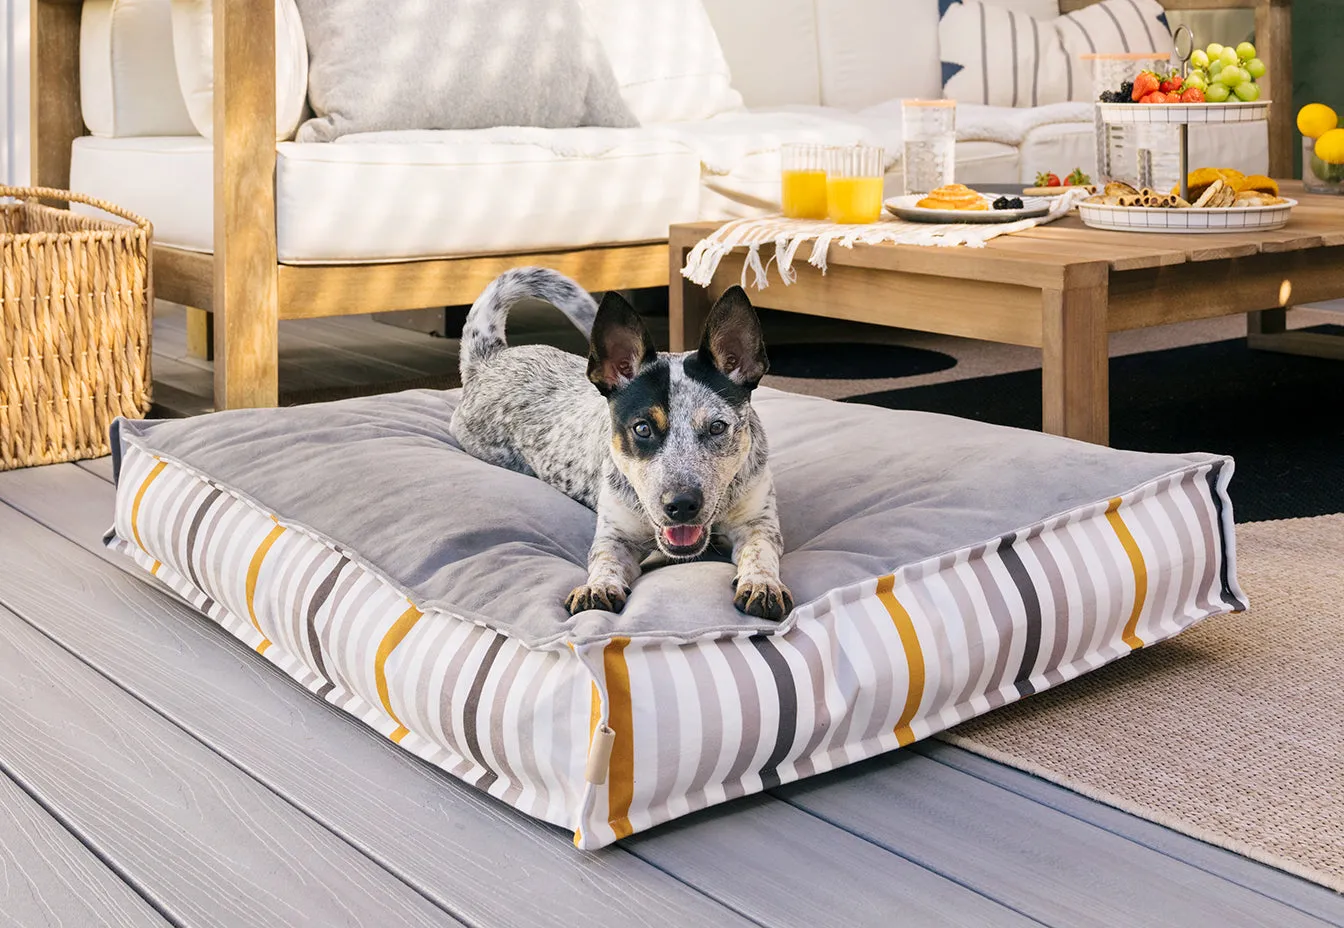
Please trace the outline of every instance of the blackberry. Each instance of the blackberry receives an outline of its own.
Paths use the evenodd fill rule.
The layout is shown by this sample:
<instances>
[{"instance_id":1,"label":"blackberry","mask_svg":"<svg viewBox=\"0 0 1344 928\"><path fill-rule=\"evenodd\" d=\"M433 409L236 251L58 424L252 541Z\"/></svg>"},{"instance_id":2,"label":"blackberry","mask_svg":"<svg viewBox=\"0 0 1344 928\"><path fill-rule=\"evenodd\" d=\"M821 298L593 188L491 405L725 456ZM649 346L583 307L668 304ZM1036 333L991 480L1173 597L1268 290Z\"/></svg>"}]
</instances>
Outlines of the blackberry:
<instances>
[{"instance_id":1,"label":"blackberry","mask_svg":"<svg viewBox=\"0 0 1344 928\"><path fill-rule=\"evenodd\" d=\"M1023 203L1020 197L1012 197L1002 196L991 203L994 210L1023 209Z\"/></svg>"},{"instance_id":2,"label":"blackberry","mask_svg":"<svg viewBox=\"0 0 1344 928\"><path fill-rule=\"evenodd\" d=\"M1126 81L1122 83L1120 91L1118 92L1116 102L1132 102L1133 86L1133 81Z\"/></svg>"},{"instance_id":3,"label":"blackberry","mask_svg":"<svg viewBox=\"0 0 1344 928\"><path fill-rule=\"evenodd\" d=\"M1100 102L1105 103L1112 103L1117 102L1115 92L1107 90L1102 92L1100 95Z\"/></svg>"}]
</instances>

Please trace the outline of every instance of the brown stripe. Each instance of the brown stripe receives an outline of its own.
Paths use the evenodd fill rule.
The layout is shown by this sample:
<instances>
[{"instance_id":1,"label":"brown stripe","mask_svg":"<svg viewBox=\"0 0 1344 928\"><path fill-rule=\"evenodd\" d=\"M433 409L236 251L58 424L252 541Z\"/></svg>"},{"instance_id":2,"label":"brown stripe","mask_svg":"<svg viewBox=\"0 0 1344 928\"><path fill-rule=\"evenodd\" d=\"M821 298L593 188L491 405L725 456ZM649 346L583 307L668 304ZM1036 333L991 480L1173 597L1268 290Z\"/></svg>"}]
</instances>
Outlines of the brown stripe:
<instances>
[{"instance_id":1,"label":"brown stripe","mask_svg":"<svg viewBox=\"0 0 1344 928\"><path fill-rule=\"evenodd\" d=\"M782 639L776 636L755 635L748 639L758 652L770 670L775 683L779 713L774 747L764 763L761 771L762 789L771 789L779 785L778 767L788 755L796 739L798 719L798 691L789 664L778 649L783 646Z\"/></svg>"},{"instance_id":2,"label":"brown stripe","mask_svg":"<svg viewBox=\"0 0 1344 928\"><path fill-rule=\"evenodd\" d=\"M495 634L489 644L478 667L463 707L463 727L465 747L477 764L484 772L476 783L479 788L487 790L498 780L497 775L489 769L480 747L478 728L478 718L481 696L491 668L505 641L503 635Z\"/></svg>"}]
</instances>

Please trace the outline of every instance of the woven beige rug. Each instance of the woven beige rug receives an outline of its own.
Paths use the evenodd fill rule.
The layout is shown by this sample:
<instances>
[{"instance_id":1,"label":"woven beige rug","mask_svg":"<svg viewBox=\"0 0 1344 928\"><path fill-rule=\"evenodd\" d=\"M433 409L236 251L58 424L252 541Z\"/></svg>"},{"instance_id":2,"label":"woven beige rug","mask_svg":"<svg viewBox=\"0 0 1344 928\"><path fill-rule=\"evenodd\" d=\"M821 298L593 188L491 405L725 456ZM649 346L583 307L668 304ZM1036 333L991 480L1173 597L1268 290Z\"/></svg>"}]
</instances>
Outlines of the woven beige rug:
<instances>
[{"instance_id":1,"label":"woven beige rug","mask_svg":"<svg viewBox=\"0 0 1344 928\"><path fill-rule=\"evenodd\" d=\"M1034 774L1131 813L1344 892L1344 514L1340 515L1237 525L1238 576L1252 603L1249 612L1212 619L1167 642L1140 652L1069 683L967 723L943 736L951 743Z\"/></svg>"}]
</instances>

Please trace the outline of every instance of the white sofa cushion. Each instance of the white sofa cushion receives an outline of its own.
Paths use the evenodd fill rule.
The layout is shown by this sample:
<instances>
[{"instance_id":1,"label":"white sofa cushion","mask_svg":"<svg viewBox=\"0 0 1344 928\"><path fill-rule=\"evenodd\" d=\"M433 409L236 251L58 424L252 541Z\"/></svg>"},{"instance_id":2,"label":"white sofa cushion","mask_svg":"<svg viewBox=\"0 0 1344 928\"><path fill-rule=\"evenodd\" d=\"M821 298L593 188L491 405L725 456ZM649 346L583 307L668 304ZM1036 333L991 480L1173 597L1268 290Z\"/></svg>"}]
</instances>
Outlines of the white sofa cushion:
<instances>
[{"instance_id":1,"label":"white sofa cushion","mask_svg":"<svg viewBox=\"0 0 1344 928\"><path fill-rule=\"evenodd\" d=\"M172 0L172 44L178 79L194 129L207 139L213 136L213 35L212 0ZM281 140L292 137L305 112L307 92L308 58L305 36L294 0L276 0L275 12L276 86L276 139Z\"/></svg>"},{"instance_id":2,"label":"white sofa cushion","mask_svg":"<svg viewBox=\"0 0 1344 928\"><path fill-rule=\"evenodd\" d=\"M794 104L818 106L821 102L821 84L816 15L814 0L703 0L731 73L733 86L741 95L747 107L754 109Z\"/></svg>"},{"instance_id":3,"label":"white sofa cushion","mask_svg":"<svg viewBox=\"0 0 1344 928\"><path fill-rule=\"evenodd\" d=\"M581 0L610 62L625 101L640 123L699 120L743 107L742 98L732 86L732 78L716 34L701 0Z\"/></svg>"},{"instance_id":4,"label":"white sofa cushion","mask_svg":"<svg viewBox=\"0 0 1344 928\"><path fill-rule=\"evenodd\" d=\"M92 135L102 137L177 135L195 132L179 86L172 53L172 30L169 0L85 0L81 15L80 54L80 98L83 121Z\"/></svg>"},{"instance_id":5,"label":"white sofa cushion","mask_svg":"<svg viewBox=\"0 0 1344 928\"><path fill-rule=\"evenodd\" d=\"M1000 6L968 0L952 0L946 4L938 28L944 95L959 101L999 106L1028 107L1073 100L1083 101L1092 99L1091 69L1078 56L1088 53L1169 52L1171 40L1162 5L1155 0L1108 0L1061 17L1044 20Z\"/></svg>"},{"instance_id":6,"label":"white sofa cushion","mask_svg":"<svg viewBox=\"0 0 1344 928\"><path fill-rule=\"evenodd\" d=\"M823 105L857 110L894 98L938 98L941 94L938 36L938 0L816 0L821 80L821 101Z\"/></svg>"},{"instance_id":7,"label":"white sofa cushion","mask_svg":"<svg viewBox=\"0 0 1344 928\"><path fill-rule=\"evenodd\" d=\"M356 263L580 247L602 243L664 240L671 223L695 220L699 201L699 161L685 146L637 130L587 129L561 130L518 129L371 133L344 137L336 143L281 143L277 148L276 203L278 254L283 263ZM76 140L72 162L72 186L143 214L155 224L155 241L196 251L213 249L212 143L199 137L190 139Z\"/></svg>"}]
</instances>

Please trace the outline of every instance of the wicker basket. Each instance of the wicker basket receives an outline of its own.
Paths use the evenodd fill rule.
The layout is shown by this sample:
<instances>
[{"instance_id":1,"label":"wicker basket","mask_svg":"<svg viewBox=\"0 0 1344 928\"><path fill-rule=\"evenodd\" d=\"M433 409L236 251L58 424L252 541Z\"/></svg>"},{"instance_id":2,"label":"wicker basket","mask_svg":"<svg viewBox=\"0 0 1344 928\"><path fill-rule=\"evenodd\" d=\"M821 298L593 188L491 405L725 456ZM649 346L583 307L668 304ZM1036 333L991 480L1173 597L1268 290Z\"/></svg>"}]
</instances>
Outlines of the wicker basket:
<instances>
[{"instance_id":1,"label":"wicker basket","mask_svg":"<svg viewBox=\"0 0 1344 928\"><path fill-rule=\"evenodd\" d=\"M0 470L108 455L110 425L116 416L143 418L150 406L151 271L150 262L151 223L104 201L57 189L0 187ZM42 205L36 198L86 204L128 220L130 225Z\"/></svg>"}]
</instances>

